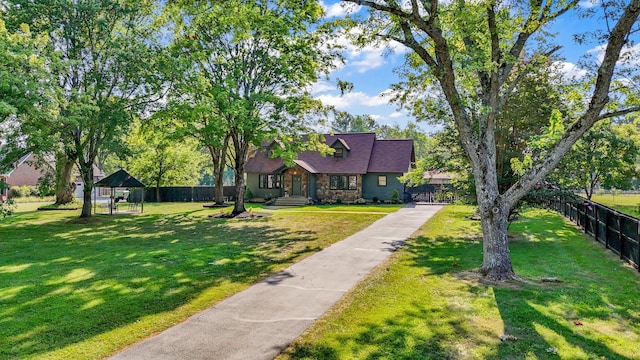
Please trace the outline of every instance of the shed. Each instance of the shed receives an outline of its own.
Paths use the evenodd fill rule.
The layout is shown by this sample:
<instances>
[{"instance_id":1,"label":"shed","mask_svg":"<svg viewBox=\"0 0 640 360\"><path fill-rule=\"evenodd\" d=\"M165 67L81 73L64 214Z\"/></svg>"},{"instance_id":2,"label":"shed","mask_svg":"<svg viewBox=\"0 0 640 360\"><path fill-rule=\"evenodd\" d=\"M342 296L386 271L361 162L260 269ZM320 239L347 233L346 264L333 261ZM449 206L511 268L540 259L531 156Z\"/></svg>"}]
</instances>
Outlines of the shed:
<instances>
[{"instance_id":1,"label":"shed","mask_svg":"<svg viewBox=\"0 0 640 360\"><path fill-rule=\"evenodd\" d=\"M134 188L143 188L146 186L123 169L121 169L116 172L93 184L97 188L110 188L110 196L108 202L109 214L113 214L114 210L118 213L117 205L116 188L123 188L129 189ZM144 205L144 196L140 196L140 204L136 203L128 202L128 209L123 212L130 213L138 212L138 205L140 205L139 213L142 213ZM97 202L96 195L97 192L94 192L94 213L96 213Z\"/></svg>"}]
</instances>

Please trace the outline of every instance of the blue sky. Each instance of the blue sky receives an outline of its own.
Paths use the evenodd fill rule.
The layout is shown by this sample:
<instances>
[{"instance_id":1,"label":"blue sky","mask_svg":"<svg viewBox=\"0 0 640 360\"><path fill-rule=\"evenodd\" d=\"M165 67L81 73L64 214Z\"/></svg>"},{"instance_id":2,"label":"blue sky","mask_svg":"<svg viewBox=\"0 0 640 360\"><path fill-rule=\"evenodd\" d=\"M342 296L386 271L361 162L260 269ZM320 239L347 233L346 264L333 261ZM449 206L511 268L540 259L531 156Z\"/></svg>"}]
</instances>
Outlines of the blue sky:
<instances>
[{"instance_id":1,"label":"blue sky","mask_svg":"<svg viewBox=\"0 0 640 360\"><path fill-rule=\"evenodd\" d=\"M346 47L344 54L347 63L331 73L331 81L321 81L314 86L313 92L315 97L322 100L326 104L334 105L340 110L347 111L353 114L368 114L372 116L381 124L398 124L403 126L412 119L406 110L398 109L396 105L389 105L387 99L382 96L398 78L393 72L394 68L403 64L405 54L407 50L402 45L392 44L394 52L385 56L385 47L369 46L363 49L359 49L349 43L345 38L339 41ZM563 63L558 64L568 76L582 76L585 72L577 65L580 56L590 52L598 55L598 44L591 43L582 45L577 45L573 39L573 33L584 32L603 27L604 22L599 15L586 20L577 16L575 11L565 15L556 21L551 29L555 34L555 43L562 46L559 54L566 59ZM345 9L338 0L321 0L328 18L344 16ZM354 88L351 93L341 96L336 88L336 79L353 82ZM585 0L580 3L580 11L590 8L597 8L599 0ZM421 127L429 132L434 132L435 128L425 124Z\"/></svg>"}]
</instances>

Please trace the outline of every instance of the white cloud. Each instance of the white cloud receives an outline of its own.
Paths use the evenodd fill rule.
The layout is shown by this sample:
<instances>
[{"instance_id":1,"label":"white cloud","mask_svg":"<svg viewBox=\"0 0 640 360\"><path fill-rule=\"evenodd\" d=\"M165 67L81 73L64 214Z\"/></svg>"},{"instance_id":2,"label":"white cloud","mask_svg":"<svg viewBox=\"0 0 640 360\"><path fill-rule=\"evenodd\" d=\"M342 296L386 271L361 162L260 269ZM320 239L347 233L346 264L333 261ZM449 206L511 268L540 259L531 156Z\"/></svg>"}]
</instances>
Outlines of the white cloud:
<instances>
[{"instance_id":1,"label":"white cloud","mask_svg":"<svg viewBox=\"0 0 640 360\"><path fill-rule=\"evenodd\" d=\"M387 63L385 55L393 56L402 55L410 51L405 46L396 42L382 43L374 43L361 47L356 46L351 42L350 37L355 36L362 31L358 29L351 29L348 35L342 34L334 38L331 45L343 47L342 53L345 59L346 64L335 64L335 71L343 69L346 67L355 67L357 72L362 73L381 67Z\"/></svg>"},{"instance_id":2,"label":"white cloud","mask_svg":"<svg viewBox=\"0 0 640 360\"><path fill-rule=\"evenodd\" d=\"M312 95L316 95L320 94L337 90L337 86L330 83L326 81L319 81L315 83L314 83L309 90Z\"/></svg>"},{"instance_id":3,"label":"white cloud","mask_svg":"<svg viewBox=\"0 0 640 360\"><path fill-rule=\"evenodd\" d=\"M353 92L342 95L324 94L316 97L316 99L321 100L323 104L328 105L335 106L337 109L345 111L358 106L367 107L371 107L387 105L388 101L381 96L383 93L377 95L371 96L362 92Z\"/></svg>"},{"instance_id":4,"label":"white cloud","mask_svg":"<svg viewBox=\"0 0 640 360\"><path fill-rule=\"evenodd\" d=\"M554 64L562 75L563 79L566 81L579 79L587 75L587 71L578 67L574 64L569 62L561 62L557 61L559 62L554 62Z\"/></svg>"},{"instance_id":5,"label":"white cloud","mask_svg":"<svg viewBox=\"0 0 640 360\"><path fill-rule=\"evenodd\" d=\"M626 45L622 48L618 62L621 66L636 66L640 65L640 44L637 44L633 46ZM595 54L598 64L602 63L607 45L608 44L604 44L595 47L589 50L588 53Z\"/></svg>"},{"instance_id":6,"label":"white cloud","mask_svg":"<svg viewBox=\"0 0 640 360\"><path fill-rule=\"evenodd\" d=\"M361 8L361 6L354 4L350 4L339 2L329 5L325 4L324 1L320 1L320 5L324 8L326 18L339 17L344 17L348 14L353 13L357 13Z\"/></svg>"},{"instance_id":7,"label":"white cloud","mask_svg":"<svg viewBox=\"0 0 640 360\"><path fill-rule=\"evenodd\" d=\"M394 118L405 117L406 115L404 113L400 112L396 112L398 111L394 112L388 115L389 118Z\"/></svg>"},{"instance_id":8,"label":"white cloud","mask_svg":"<svg viewBox=\"0 0 640 360\"><path fill-rule=\"evenodd\" d=\"M579 6L585 8L592 8L597 6L600 5L601 1L599 0L583 0L578 3Z\"/></svg>"}]
</instances>

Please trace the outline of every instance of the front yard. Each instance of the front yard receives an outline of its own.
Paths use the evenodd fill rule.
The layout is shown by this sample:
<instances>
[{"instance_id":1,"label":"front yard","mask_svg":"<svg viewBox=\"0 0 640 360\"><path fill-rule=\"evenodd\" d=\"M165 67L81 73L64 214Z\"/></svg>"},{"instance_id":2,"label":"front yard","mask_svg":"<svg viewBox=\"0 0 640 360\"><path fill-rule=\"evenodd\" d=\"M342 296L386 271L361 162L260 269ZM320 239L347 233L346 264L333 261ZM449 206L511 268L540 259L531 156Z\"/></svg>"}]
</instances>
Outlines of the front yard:
<instances>
[{"instance_id":1,"label":"front yard","mask_svg":"<svg viewBox=\"0 0 640 360\"><path fill-rule=\"evenodd\" d=\"M338 215L321 212L275 212L268 218L245 220L219 220L206 217L220 210L206 209L196 203L145 204L145 215L97 216L86 222L77 220L78 211L31 211L30 205L19 207L17 213L0 222L0 358L43 358L94 359L101 358L166 328L248 286L266 276L360 230L384 215L367 213L356 214L344 213Z\"/></svg>"},{"instance_id":2,"label":"front yard","mask_svg":"<svg viewBox=\"0 0 640 360\"><path fill-rule=\"evenodd\" d=\"M283 359L640 359L640 275L599 244L585 238L581 232L554 213L535 209L524 212L520 220L512 225L510 247L516 273L523 278L524 282L488 283L478 278L476 271L482 260L479 222L465 219L474 208L461 206L448 206L431 219L407 245L351 292L288 349ZM541 282L545 278L558 278L561 282Z\"/></svg>"}]
</instances>

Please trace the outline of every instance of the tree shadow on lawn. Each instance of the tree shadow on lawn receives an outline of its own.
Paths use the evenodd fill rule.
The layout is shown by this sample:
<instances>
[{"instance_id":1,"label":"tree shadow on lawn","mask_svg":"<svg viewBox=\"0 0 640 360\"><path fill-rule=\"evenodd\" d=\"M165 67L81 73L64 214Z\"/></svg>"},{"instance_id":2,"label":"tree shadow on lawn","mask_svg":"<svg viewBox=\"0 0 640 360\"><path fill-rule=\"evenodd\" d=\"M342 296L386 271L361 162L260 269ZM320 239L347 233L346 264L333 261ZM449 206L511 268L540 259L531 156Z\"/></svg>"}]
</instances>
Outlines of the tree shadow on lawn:
<instances>
[{"instance_id":1,"label":"tree shadow on lawn","mask_svg":"<svg viewBox=\"0 0 640 360\"><path fill-rule=\"evenodd\" d=\"M19 233L10 233L2 245L7 255L0 259L0 358L35 356L42 355L137 322L146 316L174 310L205 294L211 303L221 300L247 284L252 283L280 269L297 258L319 250L314 231L282 228L269 219L238 221L213 220L185 215L161 215L157 214L124 218L101 218L89 227L68 223L64 220L53 221L47 227L22 225Z\"/></svg>"},{"instance_id":2,"label":"tree shadow on lawn","mask_svg":"<svg viewBox=\"0 0 640 360\"><path fill-rule=\"evenodd\" d=\"M628 359L600 341L600 337L616 337L594 323L602 322L606 326L606 321L613 319L616 324L616 333L628 331L639 333L640 329L632 324L640 324L640 319L634 311L637 296L622 296L619 291L621 284L601 276L603 269L625 271L598 253L588 257L574 250L578 247L584 247L588 240L571 238L572 230L562 226L560 231L536 229L535 243L528 238L518 237L509 243L516 273L525 277L525 282L490 283L476 276L470 291L489 288L493 291L497 308L504 326L504 334L515 336L517 341L508 337L498 345L497 354L486 358L505 359L522 359L532 357L542 359L560 359L553 344L562 344L573 351L576 358L587 358ZM414 254L414 265L428 269L428 274L448 274L463 281L469 280L465 273L472 272L477 275L477 267L482 261L482 247L480 238L475 242L443 237L432 240L422 238L407 249ZM540 283L539 278L550 274L562 274L563 283L555 284ZM625 276L624 286L636 290L640 284L635 276ZM552 214L543 221L563 221ZM575 325L573 321L584 322L585 326ZM469 331L474 338L475 331Z\"/></svg>"},{"instance_id":3,"label":"tree shadow on lawn","mask_svg":"<svg viewBox=\"0 0 640 360\"><path fill-rule=\"evenodd\" d=\"M418 277L438 277L447 283L453 279L455 285L447 285L443 288L416 286L407 293L397 293L387 309L383 304L348 304L347 311L356 311L357 306L372 317L378 317L383 313L382 319L370 321L363 316L362 324L358 323L359 314L350 318L347 312L336 323L330 318L331 328L341 329L342 322L358 324L343 326L356 328L345 335L339 333L328 336L334 340L298 344L288 351L292 359L307 358L337 359L352 350L349 357L363 359L447 359L466 358L521 359L527 358L560 359L552 344L563 344L563 350L575 351L576 358L589 358L626 359L625 355L601 342L601 337L613 337L628 330L631 341L640 335L640 319L635 311L637 296L622 296L618 291L620 285L612 281L605 282L593 281L587 286L579 279L595 277L602 267L618 268L607 260L593 261L591 267L581 268L582 259L565 248L582 245L575 240L559 241L543 239L532 246L527 238L511 241L511 253L521 260L516 263L516 273L532 274L544 274L555 270L559 263L566 263L576 267L576 275L559 284L547 284L536 281L499 283L484 282L476 273L482 261L482 245L480 239L444 237L433 239L421 237L407 243L396 264L391 265L420 269ZM615 334L610 334L596 323L615 319ZM640 287L637 277L628 276L623 285L635 289ZM474 301L486 301L490 310L474 307ZM518 338L499 341L499 335L512 335ZM401 287L413 286L414 279L406 279ZM530 258L543 259L533 264L523 261ZM424 299L412 301L408 306L401 303L417 297ZM574 325L573 320L585 322L585 326ZM560 236L550 230L548 236ZM499 315L499 320L491 315L492 311ZM406 272L413 277L416 269ZM481 347L480 355L473 352ZM476 274L471 280L468 274ZM395 308L406 310L393 312Z\"/></svg>"}]
</instances>

